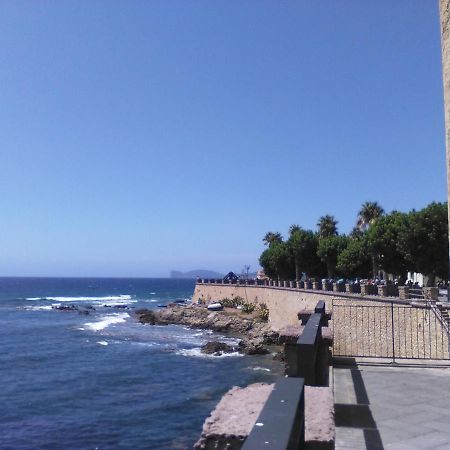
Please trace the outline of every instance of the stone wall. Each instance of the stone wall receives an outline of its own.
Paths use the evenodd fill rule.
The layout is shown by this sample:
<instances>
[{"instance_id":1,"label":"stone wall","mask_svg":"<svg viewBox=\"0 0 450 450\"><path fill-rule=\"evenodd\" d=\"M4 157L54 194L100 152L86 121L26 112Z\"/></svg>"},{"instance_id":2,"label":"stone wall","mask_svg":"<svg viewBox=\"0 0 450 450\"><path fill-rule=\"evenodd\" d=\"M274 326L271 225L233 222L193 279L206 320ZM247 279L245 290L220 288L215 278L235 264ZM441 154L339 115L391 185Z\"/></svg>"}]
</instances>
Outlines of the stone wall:
<instances>
[{"instance_id":1,"label":"stone wall","mask_svg":"<svg viewBox=\"0 0 450 450\"><path fill-rule=\"evenodd\" d=\"M331 312L332 302L332 298L342 298L331 292L312 291L301 291L279 288L254 286L250 286L210 284L197 284L194 291L193 300L195 302L201 299L207 303L211 303L226 298L230 298L240 296L250 303L265 303L269 310L269 322L274 330L279 330L286 326L299 324L298 313L302 311L313 311L318 301L323 299L326 303L327 312Z\"/></svg>"}]
</instances>

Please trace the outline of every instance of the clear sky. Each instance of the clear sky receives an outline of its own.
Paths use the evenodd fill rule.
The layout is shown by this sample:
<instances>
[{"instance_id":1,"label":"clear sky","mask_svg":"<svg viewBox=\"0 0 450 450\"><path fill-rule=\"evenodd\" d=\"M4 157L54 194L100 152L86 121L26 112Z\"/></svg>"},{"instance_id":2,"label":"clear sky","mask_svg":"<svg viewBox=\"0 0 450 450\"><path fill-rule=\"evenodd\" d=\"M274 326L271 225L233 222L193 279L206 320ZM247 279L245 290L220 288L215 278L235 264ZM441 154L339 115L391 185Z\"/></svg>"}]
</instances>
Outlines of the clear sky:
<instances>
[{"instance_id":1,"label":"clear sky","mask_svg":"<svg viewBox=\"0 0 450 450\"><path fill-rule=\"evenodd\" d=\"M314 229L320 215L335 214L342 232L350 231L363 201L378 200L386 210L406 210L446 199L444 125L438 5L436 0L312 0L282 1L268 0L16 1L0 1L0 275L115 276L167 276L171 269L240 270L247 263L255 270L265 231L286 232L292 222Z\"/></svg>"}]
</instances>

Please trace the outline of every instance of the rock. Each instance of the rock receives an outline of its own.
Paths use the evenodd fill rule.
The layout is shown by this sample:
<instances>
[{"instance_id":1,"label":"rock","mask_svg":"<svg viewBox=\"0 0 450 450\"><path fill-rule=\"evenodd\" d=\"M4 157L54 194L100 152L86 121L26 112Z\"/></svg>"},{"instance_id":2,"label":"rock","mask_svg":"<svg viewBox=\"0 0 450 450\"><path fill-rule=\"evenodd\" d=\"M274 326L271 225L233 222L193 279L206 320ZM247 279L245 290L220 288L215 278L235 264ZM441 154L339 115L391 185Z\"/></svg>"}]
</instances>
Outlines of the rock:
<instances>
[{"instance_id":1,"label":"rock","mask_svg":"<svg viewBox=\"0 0 450 450\"><path fill-rule=\"evenodd\" d=\"M244 342L240 345L239 350L246 354L266 354L270 352L264 348L264 344L275 343L278 341L278 334L271 329L268 323L262 323L250 318L242 316L237 310L214 312L208 311L205 307L194 305L182 305L172 304L166 308L155 310L137 310L135 313L139 321L144 324L156 325L171 324L179 324L199 329L208 329L219 332L230 332L242 336Z\"/></svg>"},{"instance_id":2,"label":"rock","mask_svg":"<svg viewBox=\"0 0 450 450\"><path fill-rule=\"evenodd\" d=\"M273 360L276 361L284 362L286 360L285 356L284 351L280 351L274 354L276 355L273 356Z\"/></svg>"},{"instance_id":3,"label":"rock","mask_svg":"<svg viewBox=\"0 0 450 450\"><path fill-rule=\"evenodd\" d=\"M201 351L202 353L209 354L221 355L223 353L230 353L234 351L234 348L227 344L222 342L216 341L211 341L202 346Z\"/></svg>"},{"instance_id":4,"label":"rock","mask_svg":"<svg viewBox=\"0 0 450 450\"><path fill-rule=\"evenodd\" d=\"M270 352L259 343L252 341L246 341L242 340L239 344L238 348L241 353L249 355L255 355L259 354L260 355L267 354Z\"/></svg>"}]
</instances>

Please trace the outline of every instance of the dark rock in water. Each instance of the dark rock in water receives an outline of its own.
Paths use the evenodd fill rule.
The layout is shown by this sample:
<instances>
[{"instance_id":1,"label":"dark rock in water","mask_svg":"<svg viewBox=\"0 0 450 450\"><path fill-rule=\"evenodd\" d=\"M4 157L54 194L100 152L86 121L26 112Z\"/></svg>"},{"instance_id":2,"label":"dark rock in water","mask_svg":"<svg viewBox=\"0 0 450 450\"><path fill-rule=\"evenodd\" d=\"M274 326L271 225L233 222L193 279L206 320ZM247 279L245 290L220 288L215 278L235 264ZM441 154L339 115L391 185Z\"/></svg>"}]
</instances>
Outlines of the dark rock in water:
<instances>
[{"instance_id":1,"label":"dark rock in water","mask_svg":"<svg viewBox=\"0 0 450 450\"><path fill-rule=\"evenodd\" d=\"M223 353L230 353L234 351L233 347L232 347L225 343L217 341L211 341L202 346L201 351L206 354L211 354L220 355Z\"/></svg>"},{"instance_id":2,"label":"dark rock in water","mask_svg":"<svg viewBox=\"0 0 450 450\"><path fill-rule=\"evenodd\" d=\"M88 315L90 314L90 311L86 309L82 309L84 310L78 310L78 312L79 314Z\"/></svg>"},{"instance_id":3,"label":"dark rock in water","mask_svg":"<svg viewBox=\"0 0 450 450\"><path fill-rule=\"evenodd\" d=\"M160 308L167 308L167 305L162 304L158 304L157 307Z\"/></svg>"},{"instance_id":4,"label":"dark rock in water","mask_svg":"<svg viewBox=\"0 0 450 450\"><path fill-rule=\"evenodd\" d=\"M186 302L186 300L181 299L179 300L175 300L175 303L180 304L185 304Z\"/></svg>"},{"instance_id":5,"label":"dark rock in water","mask_svg":"<svg viewBox=\"0 0 450 450\"><path fill-rule=\"evenodd\" d=\"M260 344L256 344L252 342L247 342L239 346L239 350L243 353L249 355L264 355L270 353L269 350L264 347Z\"/></svg>"},{"instance_id":6,"label":"dark rock in water","mask_svg":"<svg viewBox=\"0 0 450 450\"><path fill-rule=\"evenodd\" d=\"M117 305L113 305L113 308L124 309L128 309L128 305L125 305L119 304Z\"/></svg>"},{"instance_id":7,"label":"dark rock in water","mask_svg":"<svg viewBox=\"0 0 450 450\"><path fill-rule=\"evenodd\" d=\"M139 317L140 322L143 323L147 323L151 325L160 324L160 323L155 313L151 310L140 310L136 311L136 313Z\"/></svg>"},{"instance_id":8,"label":"dark rock in water","mask_svg":"<svg viewBox=\"0 0 450 450\"><path fill-rule=\"evenodd\" d=\"M286 360L285 356L284 351L279 351L273 356L273 360L276 361L284 362Z\"/></svg>"},{"instance_id":9,"label":"dark rock in water","mask_svg":"<svg viewBox=\"0 0 450 450\"><path fill-rule=\"evenodd\" d=\"M52 309L63 311L78 311L78 306L74 305L59 305L57 306L52 306Z\"/></svg>"}]
</instances>

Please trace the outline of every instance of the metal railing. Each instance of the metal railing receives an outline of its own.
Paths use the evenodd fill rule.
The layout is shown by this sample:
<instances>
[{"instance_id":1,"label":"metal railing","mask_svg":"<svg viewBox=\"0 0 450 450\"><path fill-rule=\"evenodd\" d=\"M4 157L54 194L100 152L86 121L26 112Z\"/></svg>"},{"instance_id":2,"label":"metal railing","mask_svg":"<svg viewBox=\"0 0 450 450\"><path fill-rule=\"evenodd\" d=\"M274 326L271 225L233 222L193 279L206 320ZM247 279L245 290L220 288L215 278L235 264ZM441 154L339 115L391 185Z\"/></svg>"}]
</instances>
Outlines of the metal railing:
<instances>
[{"instance_id":1,"label":"metal railing","mask_svg":"<svg viewBox=\"0 0 450 450\"><path fill-rule=\"evenodd\" d=\"M341 301L333 301L333 356L354 357L391 358L394 362L397 359L416 359L449 360L449 337L448 328L434 302L426 301L409 304L397 302L384 302L356 304L346 304Z\"/></svg>"}]
</instances>

